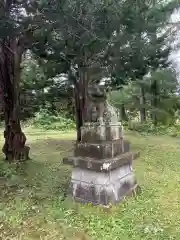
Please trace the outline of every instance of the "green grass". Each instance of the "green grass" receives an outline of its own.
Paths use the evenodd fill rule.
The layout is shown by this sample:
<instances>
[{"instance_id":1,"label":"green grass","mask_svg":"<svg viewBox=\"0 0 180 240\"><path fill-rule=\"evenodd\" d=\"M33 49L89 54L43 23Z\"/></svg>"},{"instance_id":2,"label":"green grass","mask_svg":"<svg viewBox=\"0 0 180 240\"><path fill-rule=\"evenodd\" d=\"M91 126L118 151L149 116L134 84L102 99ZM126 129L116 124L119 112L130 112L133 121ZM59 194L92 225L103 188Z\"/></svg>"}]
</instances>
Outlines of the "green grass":
<instances>
[{"instance_id":1,"label":"green grass","mask_svg":"<svg viewBox=\"0 0 180 240\"><path fill-rule=\"evenodd\" d=\"M63 133L31 129L26 129L25 131L28 137L28 141L31 146L31 159L33 160L19 166L13 165L9 167L1 163L2 167L8 172L7 176L9 179L6 186L1 178L0 180L0 239L23 240L37 239L40 240L68 240L72 239L79 240L94 239L101 240L153 240L180 239L180 176L179 172L180 168L180 139L176 138L151 136L145 137L129 133L125 136L131 141L133 149L141 152L141 156L138 160L134 161L134 167L138 181L142 189L141 195L129 199L123 203L108 209L104 209L100 207L93 207L89 205L82 205L75 203L68 199L63 199L70 180L71 168L62 164L62 160L63 156L71 154L73 145L73 139L75 139L75 133ZM1 148L3 140L1 136L0 143Z\"/></svg>"}]
</instances>

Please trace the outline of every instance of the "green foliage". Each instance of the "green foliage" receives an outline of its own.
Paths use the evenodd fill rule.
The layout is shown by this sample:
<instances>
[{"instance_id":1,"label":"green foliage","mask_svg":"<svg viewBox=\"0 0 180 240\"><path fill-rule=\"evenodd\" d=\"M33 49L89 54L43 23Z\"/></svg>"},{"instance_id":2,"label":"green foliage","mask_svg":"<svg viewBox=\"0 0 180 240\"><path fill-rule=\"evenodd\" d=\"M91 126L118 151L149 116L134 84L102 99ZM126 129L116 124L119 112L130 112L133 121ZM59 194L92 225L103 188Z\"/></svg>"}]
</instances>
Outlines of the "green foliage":
<instances>
[{"instance_id":1,"label":"green foliage","mask_svg":"<svg viewBox=\"0 0 180 240\"><path fill-rule=\"evenodd\" d=\"M0 162L0 195L6 194L6 191L11 191L13 187L14 188L18 188L21 184L21 177L20 179L21 172L19 168L18 164L11 164L11 165L5 162L2 162L2 159ZM3 189L1 189L1 186L3 186Z\"/></svg>"},{"instance_id":2,"label":"green foliage","mask_svg":"<svg viewBox=\"0 0 180 240\"><path fill-rule=\"evenodd\" d=\"M12 176L17 174L14 168L8 164L3 162L2 161L1 159L0 164L0 177L4 177L8 179L10 179Z\"/></svg>"},{"instance_id":3,"label":"green foliage","mask_svg":"<svg viewBox=\"0 0 180 240\"><path fill-rule=\"evenodd\" d=\"M129 130L138 132L144 135L162 135L166 135L174 137L179 136L180 136L180 125L165 125L159 124L158 126L154 126L154 124L153 123L149 121L149 122L142 123L134 121L130 121L125 125L125 129L126 128Z\"/></svg>"},{"instance_id":4,"label":"green foliage","mask_svg":"<svg viewBox=\"0 0 180 240\"><path fill-rule=\"evenodd\" d=\"M21 108L22 108L21 112L22 117L21 118L22 120L27 119L33 117L35 113L39 111L42 105L48 104L48 111L52 113L57 110L59 110L60 105L61 111L66 111L71 118L73 114L72 91L69 87L67 77L66 75L59 75L54 78L48 78L44 71L43 67L39 63L35 57L32 53L28 51L22 64L23 70L22 68L21 81L21 91L22 95L26 93L27 102L21 104Z\"/></svg>"},{"instance_id":5,"label":"green foliage","mask_svg":"<svg viewBox=\"0 0 180 240\"><path fill-rule=\"evenodd\" d=\"M137 83L131 82L130 83L124 86L119 90L113 91L109 94L109 99L112 105L116 106L115 107L120 109L123 104L125 108L125 109L130 111L130 114L134 115L135 112L135 116L139 108L139 92L140 94L139 85L138 87Z\"/></svg>"},{"instance_id":6,"label":"green foliage","mask_svg":"<svg viewBox=\"0 0 180 240\"><path fill-rule=\"evenodd\" d=\"M155 0L151 1L147 0L134 2L136 8L132 8L132 0L119 1L113 0L108 1L74 0L61 1L57 0L52 1L33 1L31 0L26 3L24 1L4 2L7 7L8 11L2 7L0 12L2 17L0 24L2 34L1 38L16 36L23 49L30 49L36 56L36 60L32 56L32 59L23 62L22 82L21 87L27 90L36 91L36 96L32 99L38 108L27 109L26 114L36 112L41 104L46 101L50 101L54 98L58 98L62 92L56 83L51 79L62 73L69 73L70 69L76 67L76 73L78 74L80 69L85 66L102 66L109 70L109 75L113 76L111 80L113 86L124 84L130 81L135 81L142 80L145 74L160 67L165 67L170 50L169 44L166 44L167 36L167 32L163 33L158 32L166 25L169 18L174 9L178 7L178 1L172 0L167 2ZM74 78L68 78L66 92L66 97L72 97L72 91L69 89L70 83L75 82ZM49 94L44 94L44 88L50 88ZM27 13L23 14L22 8ZM80 95L84 91L80 89Z\"/></svg>"},{"instance_id":7,"label":"green foliage","mask_svg":"<svg viewBox=\"0 0 180 240\"><path fill-rule=\"evenodd\" d=\"M179 85L175 71L171 68L166 68L168 69L162 69L152 72L151 71L151 76L146 78L145 80L146 80L150 83L149 90L149 94L146 98L146 100L149 100L150 104L150 108L151 118L156 126L158 122L159 123L168 124L172 124L175 119L176 112L179 104L179 96L177 96L177 90L179 86Z\"/></svg>"},{"instance_id":8,"label":"green foliage","mask_svg":"<svg viewBox=\"0 0 180 240\"><path fill-rule=\"evenodd\" d=\"M108 43L115 40L113 34L120 24L120 16L119 11L121 11L121 3L114 0L108 2L104 1L78 0L79 1L72 0L68 0L60 3L59 0L55 0L52 4L48 4L46 8L41 12L47 20L48 25L52 30L45 33L40 32L36 35L40 43L33 46L33 50L40 58L45 71L48 77L53 77L63 72L66 73L70 70L70 67L77 65L78 69L84 66L90 66L93 64L97 64L101 61L101 65L109 47ZM42 44L46 34L46 44Z\"/></svg>"},{"instance_id":9,"label":"green foliage","mask_svg":"<svg viewBox=\"0 0 180 240\"><path fill-rule=\"evenodd\" d=\"M180 98L177 94L177 90L179 86L176 75L173 69L160 69L151 73L151 75L145 77L141 80L138 80L134 82L130 82L130 83L124 86L119 90L113 91L110 93L109 98L112 104L121 110L122 104L126 110L127 114L129 120L134 118L138 118L139 113L141 113L141 109L144 108L146 112L146 118L148 121L152 120L152 116L156 116L157 123L165 125L173 125L178 117L177 113L179 108ZM157 95L154 95L152 88L152 82L156 82ZM144 91L144 102L141 101L142 97L142 87Z\"/></svg>"},{"instance_id":10,"label":"green foliage","mask_svg":"<svg viewBox=\"0 0 180 240\"><path fill-rule=\"evenodd\" d=\"M174 10L178 5L177 1L169 1L165 2L156 0L152 1L147 0L141 1L135 1L134 3L136 7L132 8L132 0L123 1L122 12L122 16L121 23L124 27L121 35L117 36L118 40L113 46L112 49L113 75L113 79L112 84L118 86L123 84L129 82L129 80L136 81L139 79L142 80L145 75L149 73L149 71L154 70L161 67L166 67L169 63L167 62L169 54L171 50L170 46L167 42L168 37L170 28L168 27L164 33L161 32L160 29L165 29L171 15Z\"/></svg>"},{"instance_id":11,"label":"green foliage","mask_svg":"<svg viewBox=\"0 0 180 240\"><path fill-rule=\"evenodd\" d=\"M32 52L27 51L25 55L25 57L22 63L21 82L20 81L21 87L21 89L32 89L32 90L36 89L37 91L43 89L49 83L46 83L47 80L41 67L39 66L37 61L31 53Z\"/></svg>"},{"instance_id":12,"label":"green foliage","mask_svg":"<svg viewBox=\"0 0 180 240\"><path fill-rule=\"evenodd\" d=\"M75 122L69 118L68 119L66 115L63 111L62 113L56 112L53 114L45 108L41 108L39 112L37 113L35 118L33 122L34 126L38 126L37 127L49 130L49 129L63 131L71 130L75 129Z\"/></svg>"}]
</instances>

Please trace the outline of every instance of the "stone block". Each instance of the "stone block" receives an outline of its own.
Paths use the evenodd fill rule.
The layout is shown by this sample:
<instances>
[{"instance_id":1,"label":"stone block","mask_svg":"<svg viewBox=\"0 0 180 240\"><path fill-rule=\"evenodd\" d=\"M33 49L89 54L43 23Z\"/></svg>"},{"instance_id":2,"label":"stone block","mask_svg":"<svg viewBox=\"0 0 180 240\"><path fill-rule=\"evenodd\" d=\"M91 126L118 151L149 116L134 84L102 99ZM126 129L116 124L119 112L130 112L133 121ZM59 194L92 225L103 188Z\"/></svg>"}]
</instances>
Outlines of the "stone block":
<instances>
[{"instance_id":1,"label":"stone block","mask_svg":"<svg viewBox=\"0 0 180 240\"><path fill-rule=\"evenodd\" d=\"M132 171L132 167L128 164L123 166L109 172L103 172L99 173L81 169L82 168L74 168L72 174L70 189L70 191L74 199L78 201L87 203L89 202L95 205L102 205L106 206L110 204L114 204L122 200L136 189L137 185L134 175ZM81 176L81 179L78 177Z\"/></svg>"},{"instance_id":2,"label":"stone block","mask_svg":"<svg viewBox=\"0 0 180 240\"><path fill-rule=\"evenodd\" d=\"M132 164L133 157L133 153L129 152L123 154L116 156L118 157L103 159L104 160L99 160L87 157L72 157L64 158L63 161L64 164L68 164L73 166L75 167L79 167L83 169L87 169L92 171L101 172L107 172L117 168L124 165L128 164Z\"/></svg>"},{"instance_id":3,"label":"stone block","mask_svg":"<svg viewBox=\"0 0 180 240\"><path fill-rule=\"evenodd\" d=\"M88 126L83 126L81 129L81 141L84 142L93 142L93 143L101 141L109 141L118 140L122 138L123 136L122 127L120 124L114 125L104 125L92 124Z\"/></svg>"},{"instance_id":4,"label":"stone block","mask_svg":"<svg viewBox=\"0 0 180 240\"><path fill-rule=\"evenodd\" d=\"M127 140L123 140L122 143L122 153L125 153L130 151L130 142Z\"/></svg>"},{"instance_id":5,"label":"stone block","mask_svg":"<svg viewBox=\"0 0 180 240\"><path fill-rule=\"evenodd\" d=\"M76 143L74 153L75 157L81 156L84 157L91 157L97 159L103 159L108 158L115 157L120 154L122 154L126 152L129 152L130 148L130 145L128 141L125 141L121 139L117 140L111 141L104 141L100 143L86 143L82 142L80 143Z\"/></svg>"}]
</instances>

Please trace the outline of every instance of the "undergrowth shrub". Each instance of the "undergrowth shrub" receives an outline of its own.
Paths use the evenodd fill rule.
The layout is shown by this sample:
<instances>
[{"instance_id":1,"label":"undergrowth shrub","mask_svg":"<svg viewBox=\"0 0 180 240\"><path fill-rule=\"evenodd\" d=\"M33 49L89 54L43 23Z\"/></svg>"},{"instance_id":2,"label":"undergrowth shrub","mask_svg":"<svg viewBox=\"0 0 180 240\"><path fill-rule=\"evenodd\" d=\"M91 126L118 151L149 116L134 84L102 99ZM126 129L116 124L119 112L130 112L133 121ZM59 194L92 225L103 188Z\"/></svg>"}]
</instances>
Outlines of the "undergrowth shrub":
<instances>
[{"instance_id":1,"label":"undergrowth shrub","mask_svg":"<svg viewBox=\"0 0 180 240\"><path fill-rule=\"evenodd\" d=\"M173 137L177 137L175 136L180 135L180 125L176 125L176 124L170 126L166 125L162 125L153 126L155 125L151 122L142 123L134 121L133 121L126 123L125 127L127 130L136 131L142 134L146 134L161 135L168 135Z\"/></svg>"},{"instance_id":2,"label":"undergrowth shrub","mask_svg":"<svg viewBox=\"0 0 180 240\"><path fill-rule=\"evenodd\" d=\"M19 165L17 164L9 164L5 162L1 161L0 162L0 181L1 183L1 179L7 188L8 186L8 188L21 186L22 182L22 178L21 176L22 172L20 168L19 170ZM3 189L0 189L0 195L2 190Z\"/></svg>"},{"instance_id":3,"label":"undergrowth shrub","mask_svg":"<svg viewBox=\"0 0 180 240\"><path fill-rule=\"evenodd\" d=\"M2 161L0 161L0 177L4 177L8 179L10 179L12 176L17 174L17 173L14 167L11 165Z\"/></svg>"},{"instance_id":4,"label":"undergrowth shrub","mask_svg":"<svg viewBox=\"0 0 180 240\"><path fill-rule=\"evenodd\" d=\"M33 125L37 127L49 130L59 130L63 131L76 129L75 128L75 122L71 119L67 118L65 114L64 113L60 113L56 112L53 114L46 109L41 109L36 115L33 121Z\"/></svg>"}]
</instances>

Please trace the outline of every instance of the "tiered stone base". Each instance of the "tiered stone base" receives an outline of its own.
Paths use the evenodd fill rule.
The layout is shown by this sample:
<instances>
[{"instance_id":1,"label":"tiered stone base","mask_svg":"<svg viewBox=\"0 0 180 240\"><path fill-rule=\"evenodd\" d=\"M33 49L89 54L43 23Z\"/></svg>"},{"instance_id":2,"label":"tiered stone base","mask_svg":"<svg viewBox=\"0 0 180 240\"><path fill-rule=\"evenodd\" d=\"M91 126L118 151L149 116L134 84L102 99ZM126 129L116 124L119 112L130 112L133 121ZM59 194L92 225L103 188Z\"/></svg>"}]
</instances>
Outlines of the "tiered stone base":
<instances>
[{"instance_id":1,"label":"tiered stone base","mask_svg":"<svg viewBox=\"0 0 180 240\"><path fill-rule=\"evenodd\" d=\"M108 205L117 203L123 200L125 197L135 193L138 186L133 173L131 165L128 164L107 172L96 172L89 170L83 169L76 167L73 170L72 174L70 190L73 197L76 201L87 203L91 203L95 205L102 205L106 206Z\"/></svg>"},{"instance_id":2,"label":"tiered stone base","mask_svg":"<svg viewBox=\"0 0 180 240\"><path fill-rule=\"evenodd\" d=\"M130 143L126 140L124 140L122 128L119 124L113 125L99 125L97 123L85 126L81 128L81 142L75 143L74 156L63 159L64 164L69 164L73 166L70 189L71 194L76 201L91 203L95 205L103 205L105 206L119 202L129 195L134 194L138 186L132 169L132 161L139 156L137 154L133 154L130 150Z\"/></svg>"}]
</instances>

